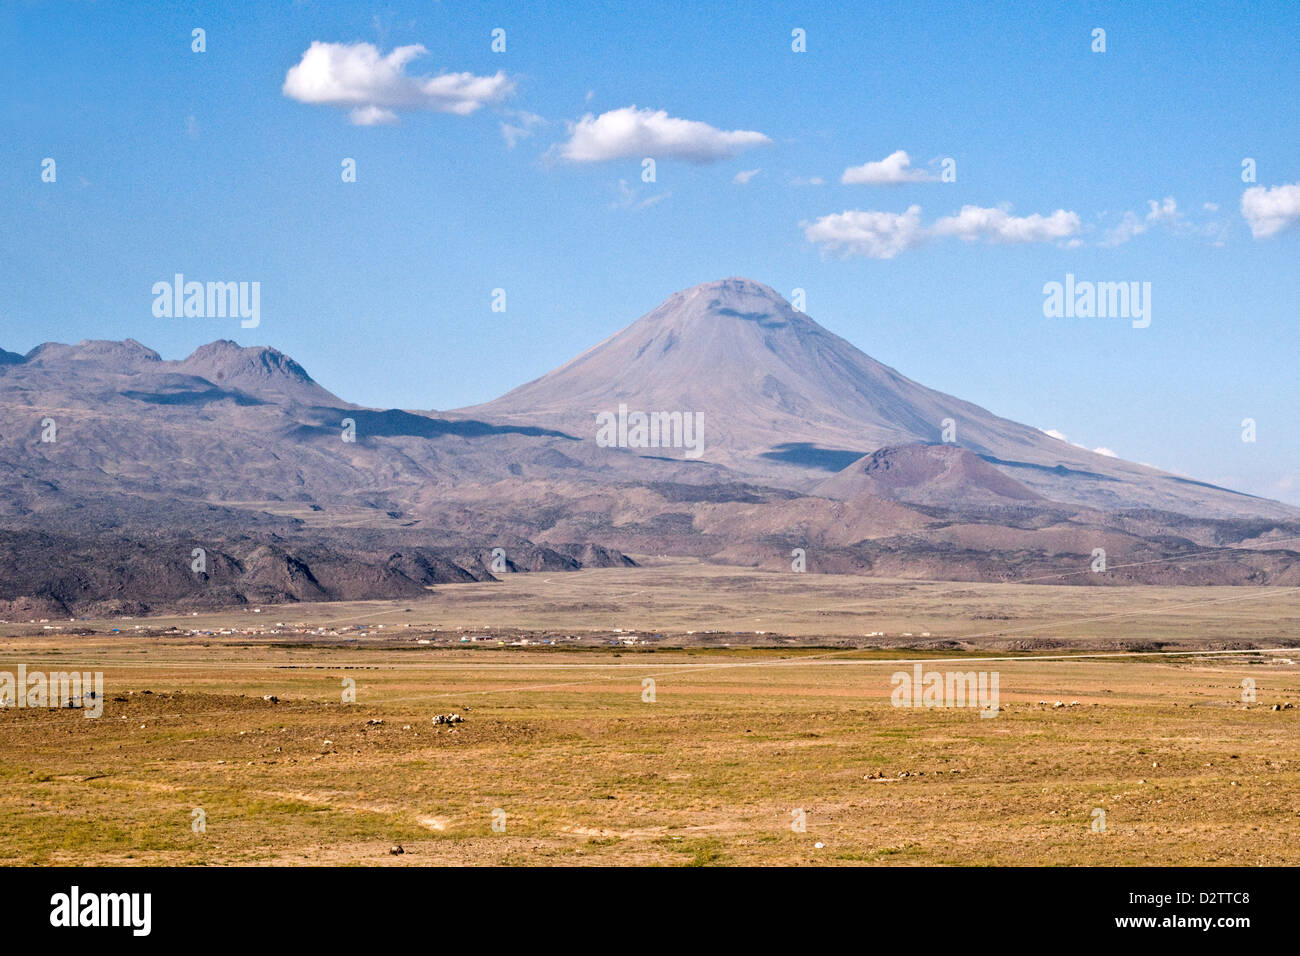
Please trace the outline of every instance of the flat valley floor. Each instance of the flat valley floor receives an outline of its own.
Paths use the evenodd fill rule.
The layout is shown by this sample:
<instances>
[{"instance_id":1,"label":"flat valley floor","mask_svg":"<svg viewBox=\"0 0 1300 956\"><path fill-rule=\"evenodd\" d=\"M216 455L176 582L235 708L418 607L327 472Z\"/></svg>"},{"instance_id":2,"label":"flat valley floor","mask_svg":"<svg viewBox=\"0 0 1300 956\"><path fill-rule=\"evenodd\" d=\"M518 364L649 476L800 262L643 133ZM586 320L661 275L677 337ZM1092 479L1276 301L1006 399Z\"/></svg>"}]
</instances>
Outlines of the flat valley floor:
<instances>
[{"instance_id":1,"label":"flat valley floor","mask_svg":"<svg viewBox=\"0 0 1300 956\"><path fill-rule=\"evenodd\" d=\"M1071 587L899 581L744 570L676 561L635 569L509 575L504 582L440 586L422 601L303 605L145 619L0 623L0 670L102 670L106 701L98 720L74 710L0 708L0 862L9 864L1008 865L1300 864L1300 705L1300 604L1296 588ZM1001 709L992 719L971 708L893 707L891 675L920 661L926 670L998 672ZM433 716L454 713L464 722L435 726Z\"/></svg>"}]
</instances>

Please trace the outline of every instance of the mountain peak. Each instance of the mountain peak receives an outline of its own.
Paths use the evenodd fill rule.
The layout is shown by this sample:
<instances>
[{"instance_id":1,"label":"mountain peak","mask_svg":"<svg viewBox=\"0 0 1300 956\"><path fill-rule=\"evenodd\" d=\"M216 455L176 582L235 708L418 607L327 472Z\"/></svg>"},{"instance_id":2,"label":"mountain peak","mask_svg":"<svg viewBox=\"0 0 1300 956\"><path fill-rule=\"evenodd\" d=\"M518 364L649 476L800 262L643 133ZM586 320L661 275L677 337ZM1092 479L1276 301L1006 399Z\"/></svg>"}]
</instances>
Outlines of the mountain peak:
<instances>
[{"instance_id":1,"label":"mountain peak","mask_svg":"<svg viewBox=\"0 0 1300 956\"><path fill-rule=\"evenodd\" d=\"M885 443L859 444L878 436L862 432L883 422L883 415L870 407L873 392L885 392L894 375L807 317L768 285L740 276L703 283L674 294L649 313L551 373L473 411L477 414L520 420L562 420L573 435L589 430L593 415L627 402L630 408L703 412L715 425L708 442L722 464L758 454L760 463L780 472L782 461L762 457L772 450L771 437L798 441L829 417L846 444L836 445L850 461ZM939 415L908 419L908 437L938 438ZM895 436L882 427L873 429L881 439ZM889 405L893 395L886 395L877 405Z\"/></svg>"},{"instance_id":2,"label":"mountain peak","mask_svg":"<svg viewBox=\"0 0 1300 956\"><path fill-rule=\"evenodd\" d=\"M1044 497L987 462L968 449L949 443L913 443L879 448L816 486L816 493L832 498L851 499L864 494L921 504L978 505L1045 501Z\"/></svg>"},{"instance_id":3,"label":"mountain peak","mask_svg":"<svg viewBox=\"0 0 1300 956\"><path fill-rule=\"evenodd\" d=\"M910 484L937 489L977 484L997 500L1024 500L1025 494L1107 509L1141 507L1196 513L1243 514L1257 507L1235 495L1198 489L1119 459L1110 458L1052 439L1037 429L1005 419L971 403L924 386L877 361L796 309L771 287L744 277L731 277L680 290L639 319L554 370L490 402L459 411L490 421L554 428L595 441L599 415L631 411L693 414L703 422L703 460L768 480L806 487L879 449L908 446L865 461L841 483ZM971 452L926 446L951 442Z\"/></svg>"},{"instance_id":4,"label":"mountain peak","mask_svg":"<svg viewBox=\"0 0 1300 956\"><path fill-rule=\"evenodd\" d=\"M683 325L697 317L715 321L719 318L739 319L757 322L761 325L775 319L780 324L798 314L787 300L769 286L744 277L733 277L700 284L675 294L644 318L649 320L671 314L676 324Z\"/></svg>"},{"instance_id":5,"label":"mountain peak","mask_svg":"<svg viewBox=\"0 0 1300 956\"><path fill-rule=\"evenodd\" d=\"M303 367L290 357L276 349L264 346L244 347L233 341L222 339L201 346L178 364L184 371L221 383L282 378L307 384L316 384Z\"/></svg>"},{"instance_id":6,"label":"mountain peak","mask_svg":"<svg viewBox=\"0 0 1300 956\"><path fill-rule=\"evenodd\" d=\"M721 299L744 297L762 298L783 306L789 307L789 303L770 286L745 277L735 276L696 285L676 294L683 297L705 296Z\"/></svg>"},{"instance_id":7,"label":"mountain peak","mask_svg":"<svg viewBox=\"0 0 1300 956\"><path fill-rule=\"evenodd\" d=\"M161 363L161 355L131 338L120 341L84 339L74 345L54 342L46 342L32 349L26 356L26 362L36 365L65 361L90 361L116 367L135 367L143 363Z\"/></svg>"},{"instance_id":8,"label":"mountain peak","mask_svg":"<svg viewBox=\"0 0 1300 956\"><path fill-rule=\"evenodd\" d=\"M173 364L175 371L204 379L224 389L230 388L276 400L285 399L298 404L327 406L341 405L340 400L316 383L302 366L289 356L274 348L263 346L244 347L233 341L222 339L201 346L186 358Z\"/></svg>"}]
</instances>

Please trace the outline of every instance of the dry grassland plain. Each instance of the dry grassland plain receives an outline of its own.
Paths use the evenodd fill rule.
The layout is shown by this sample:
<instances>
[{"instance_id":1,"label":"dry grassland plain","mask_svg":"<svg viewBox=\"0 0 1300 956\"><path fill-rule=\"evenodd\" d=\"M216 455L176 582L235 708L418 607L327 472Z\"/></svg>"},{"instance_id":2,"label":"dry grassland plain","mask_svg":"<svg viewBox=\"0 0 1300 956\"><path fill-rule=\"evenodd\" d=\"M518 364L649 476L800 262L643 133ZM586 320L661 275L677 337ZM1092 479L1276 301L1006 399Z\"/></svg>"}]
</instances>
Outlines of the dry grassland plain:
<instances>
[{"instance_id":1,"label":"dry grassland plain","mask_svg":"<svg viewBox=\"0 0 1300 956\"><path fill-rule=\"evenodd\" d=\"M1300 610L1295 589L1059 587L918 582L768 573L672 561L645 568L509 576L501 583L440 586L422 601L306 605L132 620L0 624L0 670L102 670L104 714L89 720L78 710L0 708L0 862L11 864L645 864L668 865L1300 864L1300 709L1283 706L1300 700ZM917 661L928 670L997 672L1001 707L992 719L969 707L893 707L891 676ZM464 722L434 726L431 717L452 712ZM347 678L355 683L355 703L342 700ZM1256 700L1242 700L1245 679L1254 681Z\"/></svg>"}]
</instances>

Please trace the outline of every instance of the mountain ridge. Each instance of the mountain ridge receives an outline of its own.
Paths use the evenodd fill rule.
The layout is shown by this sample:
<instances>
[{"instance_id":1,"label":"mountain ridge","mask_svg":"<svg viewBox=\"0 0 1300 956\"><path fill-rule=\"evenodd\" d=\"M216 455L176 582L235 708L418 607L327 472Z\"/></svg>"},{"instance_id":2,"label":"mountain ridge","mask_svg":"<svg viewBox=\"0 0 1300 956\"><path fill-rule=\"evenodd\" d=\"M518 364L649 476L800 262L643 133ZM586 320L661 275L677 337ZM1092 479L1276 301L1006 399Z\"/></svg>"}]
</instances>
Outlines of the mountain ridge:
<instances>
[{"instance_id":1,"label":"mountain ridge","mask_svg":"<svg viewBox=\"0 0 1300 956\"><path fill-rule=\"evenodd\" d=\"M0 368L0 532L1 601L70 610L148 597L145 603L332 599L403 594L486 571L498 547L512 570L621 564L630 556L670 555L781 570L794 549L805 549L809 570L906 578L1106 585L1115 583L1300 585L1300 510L1091 453L914 383L816 324L760 283L726 280L684 291L557 370L484 406L444 413L371 409L345 402L317 384L300 364L278 350L218 340L179 360L164 360L138 341L47 344ZM684 448L631 443L635 412L662 412L661 437L694 408L704 409L705 448L723 452L692 461ZM194 545L208 548L225 578L195 582L186 569ZM614 440L601 442L592 410L620 411L632 405ZM1120 572L1083 575L1099 547ZM940 412L956 419L956 435L945 435ZM130 561L101 563L99 555L129 553Z\"/></svg>"},{"instance_id":2,"label":"mountain ridge","mask_svg":"<svg viewBox=\"0 0 1300 956\"><path fill-rule=\"evenodd\" d=\"M1262 509L1282 516L1300 513L1290 506L1159 471L1151 467L1089 451L945 393L926 387L876 360L798 310L766 284L734 276L673 293L657 307L555 369L488 402L452 411L484 419L545 425L590 438L595 415L618 407L703 413L706 435L704 458L752 478L806 491L852 462L883 448L902 444L948 442L967 448L1045 498L1109 510L1137 507L1241 517Z\"/></svg>"},{"instance_id":3,"label":"mountain ridge","mask_svg":"<svg viewBox=\"0 0 1300 956\"><path fill-rule=\"evenodd\" d=\"M107 375L134 375L144 371L161 375L174 374L173 384L180 386L184 377L202 378L216 387L258 394L267 392L303 403L344 406L348 404L318 384L302 366L288 355L270 346L242 346L228 339L220 339L200 346L183 359L164 360L159 353L132 338L117 341L85 339L73 344L49 341L39 344L23 356L0 349L0 369L12 372L16 369L38 370L56 374L90 366Z\"/></svg>"},{"instance_id":4,"label":"mountain ridge","mask_svg":"<svg viewBox=\"0 0 1300 956\"><path fill-rule=\"evenodd\" d=\"M916 382L877 361L792 306L771 287L739 276L687 288L555 369L488 402L440 413L366 410L324 389L292 357L269 346L241 346L225 338L201 346L183 359L167 360L135 340L84 340L74 345L44 342L23 356L0 354L0 377L33 376L30 384L60 395L67 375L83 376L90 367L104 373L100 395L120 394L153 404L207 406L219 401L288 403L321 411L293 427L329 431L321 419L336 410L358 412L383 433L479 432L496 429L562 434L585 444L596 438L596 415L626 406L644 412L702 412L705 437L702 461L726 468L734 477L812 494L845 468L883 449L905 445L946 443L965 448L1044 499L1104 510L1146 509L1227 518L1266 516L1289 519L1300 515L1296 507L1083 449ZM110 386L108 379L156 375L154 390ZM641 449L643 458L682 459L680 450ZM538 460L574 461L571 452L558 447Z\"/></svg>"}]
</instances>

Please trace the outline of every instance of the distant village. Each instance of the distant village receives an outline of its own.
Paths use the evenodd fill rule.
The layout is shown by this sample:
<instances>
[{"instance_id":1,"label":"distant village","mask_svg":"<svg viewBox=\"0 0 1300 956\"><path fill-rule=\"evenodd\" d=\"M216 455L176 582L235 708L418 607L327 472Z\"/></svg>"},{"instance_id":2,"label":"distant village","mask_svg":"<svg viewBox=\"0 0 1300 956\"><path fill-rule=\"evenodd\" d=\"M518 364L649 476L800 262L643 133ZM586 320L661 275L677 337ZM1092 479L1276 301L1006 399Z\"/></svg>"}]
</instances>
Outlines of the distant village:
<instances>
[{"instance_id":1,"label":"distant village","mask_svg":"<svg viewBox=\"0 0 1300 956\"><path fill-rule=\"evenodd\" d=\"M599 629L587 632L488 625L447 627L426 623L322 623L274 621L224 626L185 627L178 624L135 623L136 617L120 617L113 625L100 620L68 618L65 622L44 618L20 622L0 620L0 626L28 625L38 627L41 632L80 636L113 635L154 638L244 638L301 642L356 643L364 639L368 645L529 647L582 646L645 647L793 645L813 646L806 637L797 638L765 631L691 630L675 632L625 630L621 628ZM872 643L890 637L886 631L870 631L857 637L841 635L826 638L824 643L842 646L861 642ZM930 639L930 631L895 633L897 639ZM246 609L249 614L262 614L262 608Z\"/></svg>"}]
</instances>

